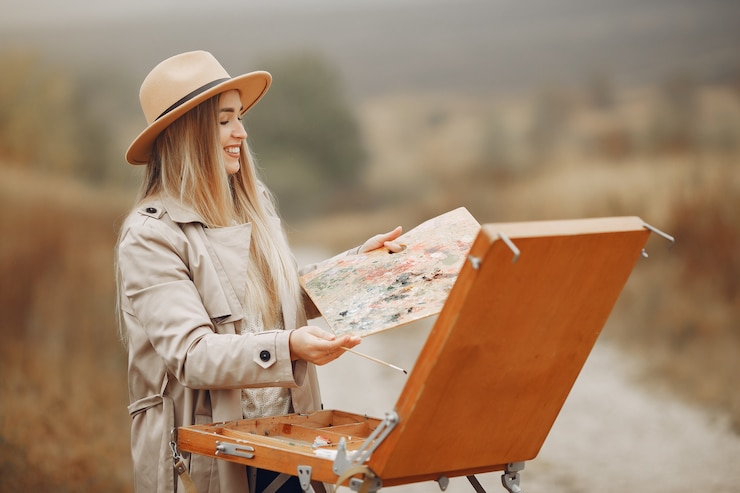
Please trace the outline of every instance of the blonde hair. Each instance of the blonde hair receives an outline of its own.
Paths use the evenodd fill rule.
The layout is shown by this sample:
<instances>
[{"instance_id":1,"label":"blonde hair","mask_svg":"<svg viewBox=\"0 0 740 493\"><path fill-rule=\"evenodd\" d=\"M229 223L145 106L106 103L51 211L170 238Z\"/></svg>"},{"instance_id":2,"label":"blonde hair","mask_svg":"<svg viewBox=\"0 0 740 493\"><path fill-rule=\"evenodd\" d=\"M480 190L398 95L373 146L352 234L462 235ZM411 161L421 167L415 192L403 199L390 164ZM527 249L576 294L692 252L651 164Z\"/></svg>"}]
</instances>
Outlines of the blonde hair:
<instances>
[{"instance_id":1,"label":"blonde hair","mask_svg":"<svg viewBox=\"0 0 740 493\"><path fill-rule=\"evenodd\" d=\"M238 224L251 223L250 261L247 276L247 316L262 318L265 329L273 328L281 324L282 310L279 293L286 293L300 310L303 308L297 268L276 211L273 197L258 177L254 158L244 140L241 145L240 170L232 175L227 174L220 145L218 123L218 95L207 100L186 113L168 126L156 140L137 201L138 206L156 197L165 197L176 200L198 213L207 227L226 227Z\"/></svg>"}]
</instances>

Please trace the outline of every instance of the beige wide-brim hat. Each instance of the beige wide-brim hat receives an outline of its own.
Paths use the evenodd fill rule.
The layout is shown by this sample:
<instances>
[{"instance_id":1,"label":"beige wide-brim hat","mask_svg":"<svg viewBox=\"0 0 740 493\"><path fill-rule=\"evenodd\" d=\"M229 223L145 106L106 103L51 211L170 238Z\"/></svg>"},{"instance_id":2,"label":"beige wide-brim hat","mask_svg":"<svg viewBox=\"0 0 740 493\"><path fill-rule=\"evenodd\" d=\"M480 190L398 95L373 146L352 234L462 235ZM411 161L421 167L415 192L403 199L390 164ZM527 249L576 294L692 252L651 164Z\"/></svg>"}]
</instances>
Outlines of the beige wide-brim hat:
<instances>
[{"instance_id":1,"label":"beige wide-brim hat","mask_svg":"<svg viewBox=\"0 0 740 493\"><path fill-rule=\"evenodd\" d=\"M174 56L163 61L154 68L143 81L140 91L140 101L148 126L131 144L126 153L126 160L132 164L147 164L154 141L164 129L179 117L202 102L218 94L235 89L240 93L243 114L261 99L269 88L272 78L268 72L256 71L232 78L211 53L203 51L193 51Z\"/></svg>"}]
</instances>

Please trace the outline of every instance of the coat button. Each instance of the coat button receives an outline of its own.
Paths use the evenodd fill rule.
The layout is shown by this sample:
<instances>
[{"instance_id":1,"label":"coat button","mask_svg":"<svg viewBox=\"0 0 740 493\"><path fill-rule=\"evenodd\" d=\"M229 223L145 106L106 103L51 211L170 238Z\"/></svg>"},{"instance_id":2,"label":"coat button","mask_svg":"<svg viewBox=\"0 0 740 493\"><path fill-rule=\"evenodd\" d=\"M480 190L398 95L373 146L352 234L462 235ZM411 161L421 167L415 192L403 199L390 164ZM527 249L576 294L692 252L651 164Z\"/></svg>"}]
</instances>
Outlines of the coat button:
<instances>
[{"instance_id":1,"label":"coat button","mask_svg":"<svg viewBox=\"0 0 740 493\"><path fill-rule=\"evenodd\" d=\"M157 213L157 209L153 207L147 207L145 210L146 213L153 214Z\"/></svg>"},{"instance_id":2,"label":"coat button","mask_svg":"<svg viewBox=\"0 0 740 493\"><path fill-rule=\"evenodd\" d=\"M262 362L267 362L270 360L271 356L270 352L266 350L262 350L259 356Z\"/></svg>"}]
</instances>

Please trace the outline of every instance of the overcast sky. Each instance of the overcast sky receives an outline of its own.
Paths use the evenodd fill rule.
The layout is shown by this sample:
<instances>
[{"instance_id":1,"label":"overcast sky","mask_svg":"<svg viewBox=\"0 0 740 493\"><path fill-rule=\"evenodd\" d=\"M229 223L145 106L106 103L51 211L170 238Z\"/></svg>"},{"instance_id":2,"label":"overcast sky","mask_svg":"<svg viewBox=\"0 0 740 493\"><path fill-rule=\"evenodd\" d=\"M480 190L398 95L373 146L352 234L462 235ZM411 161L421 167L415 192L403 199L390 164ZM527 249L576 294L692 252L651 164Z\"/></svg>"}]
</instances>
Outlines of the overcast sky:
<instances>
[{"instance_id":1,"label":"overcast sky","mask_svg":"<svg viewBox=\"0 0 740 493\"><path fill-rule=\"evenodd\" d=\"M578 84L597 71L607 72L620 84L651 84L675 72L687 72L699 77L726 77L738 67L740 0L148 0L0 0L0 49L14 45L38 50L52 59L97 66L112 61L122 70L142 78L158 60L189 49L206 49L216 53L224 65L236 70L280 53L305 49L321 54L337 67L354 94L437 88L464 90L518 90L546 84Z\"/></svg>"},{"instance_id":2,"label":"overcast sky","mask_svg":"<svg viewBox=\"0 0 740 493\"><path fill-rule=\"evenodd\" d=\"M125 0L119 1L91 0L0 0L0 26L7 25L18 27L32 25L52 25L82 23L102 20L117 19L122 20L139 18L144 15L163 13L175 9L181 11L202 11L205 5L211 8L227 8L231 6L247 7L263 10L298 9L344 8L355 7L363 4L367 5L411 3L439 3L445 0Z\"/></svg>"}]
</instances>

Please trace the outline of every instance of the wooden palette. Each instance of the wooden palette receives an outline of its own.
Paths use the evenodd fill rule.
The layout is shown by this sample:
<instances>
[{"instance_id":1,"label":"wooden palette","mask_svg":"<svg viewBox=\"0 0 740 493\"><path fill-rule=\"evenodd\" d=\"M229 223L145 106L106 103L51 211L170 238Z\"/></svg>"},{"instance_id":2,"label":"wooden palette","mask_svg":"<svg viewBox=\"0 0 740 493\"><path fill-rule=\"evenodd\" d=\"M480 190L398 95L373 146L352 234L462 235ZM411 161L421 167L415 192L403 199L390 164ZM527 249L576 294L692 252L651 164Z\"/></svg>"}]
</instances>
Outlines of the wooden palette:
<instances>
[{"instance_id":1,"label":"wooden palette","mask_svg":"<svg viewBox=\"0 0 740 493\"><path fill-rule=\"evenodd\" d=\"M366 254L335 257L302 277L300 282L336 335L352 334L363 337L419 320L439 313L456 279L473 241L480 230L480 225L465 208L460 208L424 222L396 240L408 247L402 252L391 254L383 248Z\"/></svg>"}]
</instances>

